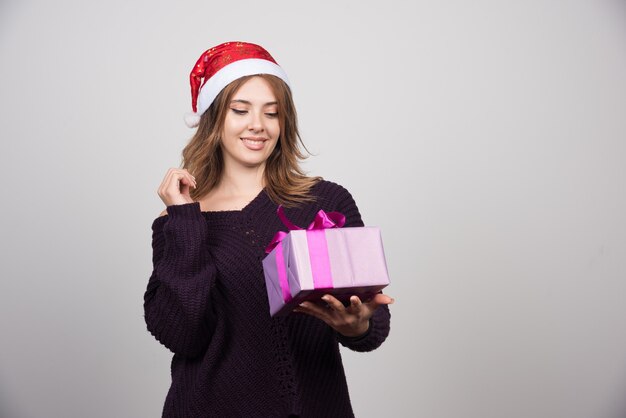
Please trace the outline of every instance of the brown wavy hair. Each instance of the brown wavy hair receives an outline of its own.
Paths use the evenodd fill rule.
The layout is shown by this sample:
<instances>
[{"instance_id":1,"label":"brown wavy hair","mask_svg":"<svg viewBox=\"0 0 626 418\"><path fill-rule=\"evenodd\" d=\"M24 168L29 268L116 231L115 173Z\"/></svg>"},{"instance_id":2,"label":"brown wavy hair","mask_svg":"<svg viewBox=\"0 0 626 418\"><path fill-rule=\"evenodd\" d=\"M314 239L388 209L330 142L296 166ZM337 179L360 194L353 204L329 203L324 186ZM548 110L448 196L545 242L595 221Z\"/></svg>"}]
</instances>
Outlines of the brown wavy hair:
<instances>
[{"instance_id":1,"label":"brown wavy hair","mask_svg":"<svg viewBox=\"0 0 626 418\"><path fill-rule=\"evenodd\" d=\"M276 97L280 134L275 148L266 161L264 173L265 190L272 201L287 207L291 207L314 200L309 193L312 186L319 181L322 177L307 177L298 164L310 154L302 142L297 125L297 115L290 88L278 77L266 74L241 77L227 85L218 95L212 104L201 117L197 131L182 151L182 168L187 170L196 177L197 187L189 192L194 201L204 196L219 184L224 170L224 163L221 146L221 136L230 102L235 92L252 77L260 77L267 81ZM300 147L304 148L305 154Z\"/></svg>"}]
</instances>

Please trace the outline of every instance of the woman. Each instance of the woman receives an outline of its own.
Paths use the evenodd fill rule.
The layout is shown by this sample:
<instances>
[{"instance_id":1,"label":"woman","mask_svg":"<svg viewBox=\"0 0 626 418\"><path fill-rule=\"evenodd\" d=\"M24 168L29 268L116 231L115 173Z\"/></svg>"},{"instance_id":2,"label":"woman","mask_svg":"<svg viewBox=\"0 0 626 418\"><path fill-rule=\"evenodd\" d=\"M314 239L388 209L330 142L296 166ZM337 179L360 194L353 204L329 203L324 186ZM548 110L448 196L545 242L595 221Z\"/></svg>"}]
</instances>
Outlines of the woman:
<instances>
[{"instance_id":1,"label":"woman","mask_svg":"<svg viewBox=\"0 0 626 418\"><path fill-rule=\"evenodd\" d=\"M390 315L387 305L394 300L380 293L368 302L352 296L347 307L329 294L320 303L304 302L286 317L270 317L261 260L265 257L264 249L276 231L286 229L276 215L277 204L283 204L288 217L297 225L308 225L318 210L338 211L346 215L346 226L363 226L360 214L349 192L337 184L304 175L297 164L304 156L300 150L296 114L286 74L262 47L249 43L229 42L207 50L199 59L191 73L193 115L186 122L199 128L183 152L183 169L169 169L157 192L167 208L153 223L153 269L144 298L145 319L150 332L174 354L171 366L172 384L165 402L163 416L170 417L348 417L353 416L338 343L356 351L368 351L377 348L388 336Z\"/></svg>"}]
</instances>

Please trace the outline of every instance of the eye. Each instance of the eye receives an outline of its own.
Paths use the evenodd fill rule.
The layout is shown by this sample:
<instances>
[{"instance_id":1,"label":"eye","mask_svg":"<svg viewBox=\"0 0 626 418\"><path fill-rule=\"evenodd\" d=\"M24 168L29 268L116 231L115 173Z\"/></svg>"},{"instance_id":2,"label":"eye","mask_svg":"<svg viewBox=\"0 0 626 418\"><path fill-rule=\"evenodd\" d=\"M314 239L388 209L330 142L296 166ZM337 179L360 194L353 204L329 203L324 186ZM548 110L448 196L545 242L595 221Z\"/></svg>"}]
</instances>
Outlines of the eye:
<instances>
[{"instance_id":1,"label":"eye","mask_svg":"<svg viewBox=\"0 0 626 418\"><path fill-rule=\"evenodd\" d=\"M267 116L271 118L275 118L279 115L278 114L277 112L268 112L270 113L265 113L266 115Z\"/></svg>"},{"instance_id":2,"label":"eye","mask_svg":"<svg viewBox=\"0 0 626 418\"><path fill-rule=\"evenodd\" d=\"M240 115L245 115L247 112L247 110L243 110L232 108L231 109L235 114Z\"/></svg>"}]
</instances>

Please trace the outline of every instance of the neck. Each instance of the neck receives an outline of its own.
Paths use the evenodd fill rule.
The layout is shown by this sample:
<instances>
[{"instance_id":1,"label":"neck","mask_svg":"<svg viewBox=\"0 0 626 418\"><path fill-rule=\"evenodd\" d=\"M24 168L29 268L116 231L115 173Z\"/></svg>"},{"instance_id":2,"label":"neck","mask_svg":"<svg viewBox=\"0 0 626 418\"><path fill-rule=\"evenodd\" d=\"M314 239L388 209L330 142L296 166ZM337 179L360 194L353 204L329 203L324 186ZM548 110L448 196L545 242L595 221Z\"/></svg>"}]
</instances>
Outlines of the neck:
<instances>
[{"instance_id":1,"label":"neck","mask_svg":"<svg viewBox=\"0 0 626 418\"><path fill-rule=\"evenodd\" d=\"M222 177L217 187L222 193L233 196L255 196L264 188L264 165L253 167L234 166L231 164L226 164Z\"/></svg>"}]
</instances>

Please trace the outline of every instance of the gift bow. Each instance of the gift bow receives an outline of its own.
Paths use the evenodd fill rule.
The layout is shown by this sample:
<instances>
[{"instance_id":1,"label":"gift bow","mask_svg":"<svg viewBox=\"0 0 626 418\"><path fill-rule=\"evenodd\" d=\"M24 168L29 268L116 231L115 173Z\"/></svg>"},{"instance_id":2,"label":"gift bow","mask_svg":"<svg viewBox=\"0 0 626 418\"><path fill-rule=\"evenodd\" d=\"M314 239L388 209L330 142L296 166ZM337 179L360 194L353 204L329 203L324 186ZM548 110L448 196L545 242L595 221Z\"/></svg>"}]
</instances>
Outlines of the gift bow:
<instances>
[{"instance_id":1,"label":"gift bow","mask_svg":"<svg viewBox=\"0 0 626 418\"><path fill-rule=\"evenodd\" d=\"M346 221L345 215L339 212L331 212L327 213L323 210L319 210L311 224L305 229L309 231L336 228L340 228L344 226ZM294 224L286 217L283 206L279 204L277 211L278 216L285 226L290 230L303 230L303 229ZM266 253L270 253L288 234L288 232L278 231L273 238L270 243L266 248Z\"/></svg>"},{"instance_id":2,"label":"gift bow","mask_svg":"<svg viewBox=\"0 0 626 418\"><path fill-rule=\"evenodd\" d=\"M338 212L333 212L327 213L321 209L316 215L313 221L307 228L307 234L310 258L315 288L328 288L332 287L332 280L328 256L328 250L324 233L325 229L344 227L346 219L344 215ZM287 271L284 263L282 243L283 239L288 235L288 232L278 231L266 249L266 253L270 253L274 249L276 249L276 259L278 278L284 302L286 303L292 300L292 295L289 286ZM284 212L284 209L280 204L277 210L278 216L286 227L290 230L303 230L289 221Z\"/></svg>"}]
</instances>

